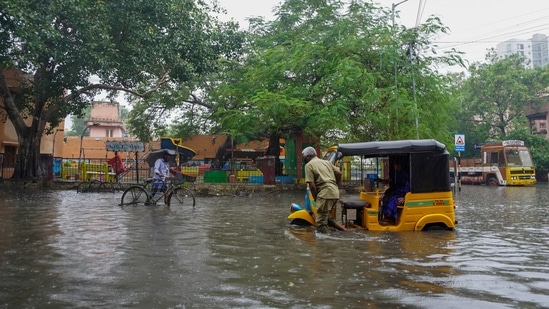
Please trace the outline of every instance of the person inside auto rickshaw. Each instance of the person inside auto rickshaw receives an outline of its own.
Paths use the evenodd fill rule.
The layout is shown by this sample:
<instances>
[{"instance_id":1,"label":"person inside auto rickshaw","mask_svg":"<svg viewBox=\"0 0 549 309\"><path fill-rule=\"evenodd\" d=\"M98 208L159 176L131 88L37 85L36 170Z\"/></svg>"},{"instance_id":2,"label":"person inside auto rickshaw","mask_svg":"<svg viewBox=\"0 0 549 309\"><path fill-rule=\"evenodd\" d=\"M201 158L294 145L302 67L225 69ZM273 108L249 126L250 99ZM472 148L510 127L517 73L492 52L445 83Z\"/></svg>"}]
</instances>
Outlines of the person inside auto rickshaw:
<instances>
[{"instance_id":1,"label":"person inside auto rickshaw","mask_svg":"<svg viewBox=\"0 0 549 309\"><path fill-rule=\"evenodd\" d=\"M389 188L384 192L383 199L383 208L382 212L383 216L381 223L388 224L396 224L398 217L398 205L402 202L406 193L410 191L409 176L407 172L403 168L401 160L395 160L393 164L393 171L394 177L385 182L389 183Z\"/></svg>"}]
</instances>

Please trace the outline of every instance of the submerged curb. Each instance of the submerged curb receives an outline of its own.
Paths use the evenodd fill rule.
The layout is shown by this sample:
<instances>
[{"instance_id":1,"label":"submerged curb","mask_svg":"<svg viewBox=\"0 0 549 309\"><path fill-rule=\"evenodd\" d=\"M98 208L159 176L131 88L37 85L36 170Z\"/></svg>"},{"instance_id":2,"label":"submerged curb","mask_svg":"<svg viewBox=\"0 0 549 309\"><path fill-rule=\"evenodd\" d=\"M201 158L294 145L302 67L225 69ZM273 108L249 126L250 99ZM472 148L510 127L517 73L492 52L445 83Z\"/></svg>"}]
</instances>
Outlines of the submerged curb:
<instances>
[{"instance_id":1,"label":"submerged curb","mask_svg":"<svg viewBox=\"0 0 549 309\"><path fill-rule=\"evenodd\" d=\"M195 196L247 196L259 193L268 193L284 191L289 191L304 192L307 186L303 184L280 184L270 185L242 183L187 183L187 187L197 194ZM26 181L20 180L0 179L0 185L2 188L25 189L50 190L76 190L81 183L78 181L66 181L62 180L46 181ZM358 193L361 185L352 183L343 186L342 193ZM117 191L122 191L134 183L119 183L114 186Z\"/></svg>"}]
</instances>

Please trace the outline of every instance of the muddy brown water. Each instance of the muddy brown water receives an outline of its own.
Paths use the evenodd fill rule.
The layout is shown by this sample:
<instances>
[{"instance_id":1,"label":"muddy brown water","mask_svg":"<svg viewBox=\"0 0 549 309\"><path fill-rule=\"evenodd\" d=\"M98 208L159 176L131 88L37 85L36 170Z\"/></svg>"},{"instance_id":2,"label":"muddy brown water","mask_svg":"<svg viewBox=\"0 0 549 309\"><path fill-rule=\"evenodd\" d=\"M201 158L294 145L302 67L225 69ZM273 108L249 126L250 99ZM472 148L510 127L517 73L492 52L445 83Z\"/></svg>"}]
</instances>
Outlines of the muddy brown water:
<instances>
[{"instance_id":1,"label":"muddy brown water","mask_svg":"<svg viewBox=\"0 0 549 309\"><path fill-rule=\"evenodd\" d=\"M289 228L286 218L291 202L303 202L303 192L268 192L239 197L198 197L196 209L177 209L160 206L118 207L121 193L78 193L74 191L0 190L0 308L545 308L549 307L549 188L547 184L524 188L466 186L456 194L458 226L454 232L403 232L399 233L355 231L317 235L310 230Z\"/></svg>"}]
</instances>

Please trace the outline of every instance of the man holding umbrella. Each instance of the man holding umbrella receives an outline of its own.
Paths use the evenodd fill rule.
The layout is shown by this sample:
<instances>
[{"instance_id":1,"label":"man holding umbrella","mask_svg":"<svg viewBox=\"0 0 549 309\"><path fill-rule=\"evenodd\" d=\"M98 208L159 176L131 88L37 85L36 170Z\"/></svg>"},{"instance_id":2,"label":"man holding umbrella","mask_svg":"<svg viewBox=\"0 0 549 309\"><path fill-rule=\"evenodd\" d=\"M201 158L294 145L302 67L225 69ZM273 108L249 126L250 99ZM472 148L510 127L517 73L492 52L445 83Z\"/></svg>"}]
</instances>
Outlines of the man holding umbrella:
<instances>
[{"instance_id":1,"label":"man holding umbrella","mask_svg":"<svg viewBox=\"0 0 549 309\"><path fill-rule=\"evenodd\" d=\"M153 179L152 194L161 193L166 191L167 187L165 182L170 173L170 162L172 157L169 152L165 152L161 158L156 159L154 164L153 175ZM167 196L165 196L164 201L166 205L168 205Z\"/></svg>"}]
</instances>

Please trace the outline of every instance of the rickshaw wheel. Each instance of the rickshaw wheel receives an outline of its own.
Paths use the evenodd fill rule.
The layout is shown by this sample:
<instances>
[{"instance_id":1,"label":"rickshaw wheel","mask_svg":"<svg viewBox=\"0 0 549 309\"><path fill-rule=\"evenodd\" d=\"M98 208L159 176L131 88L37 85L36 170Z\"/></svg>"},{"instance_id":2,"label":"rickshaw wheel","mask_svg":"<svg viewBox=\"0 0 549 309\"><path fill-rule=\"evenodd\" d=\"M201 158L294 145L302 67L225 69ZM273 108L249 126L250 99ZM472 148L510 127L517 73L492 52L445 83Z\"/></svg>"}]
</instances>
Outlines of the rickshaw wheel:
<instances>
[{"instance_id":1,"label":"rickshaw wheel","mask_svg":"<svg viewBox=\"0 0 549 309\"><path fill-rule=\"evenodd\" d=\"M149 196L147 192L143 187L139 186L131 186L125 190L122 196L120 206L131 205L146 204L149 200Z\"/></svg>"},{"instance_id":2,"label":"rickshaw wheel","mask_svg":"<svg viewBox=\"0 0 549 309\"><path fill-rule=\"evenodd\" d=\"M190 206L195 207L195 199L193 194L190 190L186 188L180 187L181 188L177 188L169 195L168 200L168 204L171 206Z\"/></svg>"},{"instance_id":3,"label":"rickshaw wheel","mask_svg":"<svg viewBox=\"0 0 549 309\"><path fill-rule=\"evenodd\" d=\"M449 229L447 227L440 224L432 224L427 226L422 230L425 231L445 231Z\"/></svg>"},{"instance_id":4,"label":"rickshaw wheel","mask_svg":"<svg viewBox=\"0 0 549 309\"><path fill-rule=\"evenodd\" d=\"M300 226L301 227L311 226L313 225L309 222L303 219L299 219L298 217L298 219L294 219L289 223L292 225Z\"/></svg>"}]
</instances>

